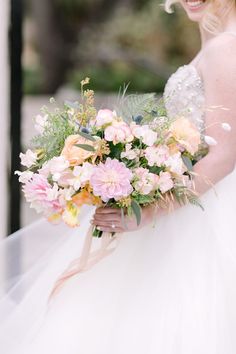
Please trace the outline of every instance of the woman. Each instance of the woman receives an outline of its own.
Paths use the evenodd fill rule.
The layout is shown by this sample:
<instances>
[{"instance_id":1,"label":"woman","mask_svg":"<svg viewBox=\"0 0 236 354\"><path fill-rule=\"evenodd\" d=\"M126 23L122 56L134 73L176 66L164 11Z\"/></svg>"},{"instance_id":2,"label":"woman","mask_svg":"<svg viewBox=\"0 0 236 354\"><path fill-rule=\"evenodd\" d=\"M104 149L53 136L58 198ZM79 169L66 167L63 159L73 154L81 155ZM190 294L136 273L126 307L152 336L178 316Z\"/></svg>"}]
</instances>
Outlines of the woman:
<instances>
[{"instance_id":1,"label":"woman","mask_svg":"<svg viewBox=\"0 0 236 354\"><path fill-rule=\"evenodd\" d=\"M119 212L109 208L98 209L95 213L92 223L103 231L124 233L116 251L88 271L70 278L48 308L47 300L55 281L68 263L82 248L83 240L76 233L85 233L93 211L88 211L79 230L65 239L63 229L58 229L63 235L56 244L52 241L52 250L46 256L39 252L40 261L13 286L9 285L9 295L4 297L0 304L2 324L0 328L0 343L3 354L47 354L51 353L64 354L119 354L123 353L150 354L232 354L236 352L235 330L236 326L236 253L235 224L236 175L235 171L236 149L236 0L181 0L180 3L191 20L199 22L203 48L190 64L182 67L169 79L165 89L166 108L172 116L184 114L196 123L200 130L206 128L206 134L214 139L208 155L195 165L197 191L201 194L205 212L190 206L177 208L170 214L160 210L156 212L150 207L144 209L141 226L137 227L134 219L127 219L128 230L124 230ZM21 236L26 241L42 231L48 239L52 229L43 222L39 222L11 239L14 246ZM226 133L221 127L226 121L231 127L231 133ZM169 11L174 1L167 1L165 8ZM205 177L214 184L217 197ZM152 221L154 217L157 221L154 228Z\"/></svg>"}]
</instances>

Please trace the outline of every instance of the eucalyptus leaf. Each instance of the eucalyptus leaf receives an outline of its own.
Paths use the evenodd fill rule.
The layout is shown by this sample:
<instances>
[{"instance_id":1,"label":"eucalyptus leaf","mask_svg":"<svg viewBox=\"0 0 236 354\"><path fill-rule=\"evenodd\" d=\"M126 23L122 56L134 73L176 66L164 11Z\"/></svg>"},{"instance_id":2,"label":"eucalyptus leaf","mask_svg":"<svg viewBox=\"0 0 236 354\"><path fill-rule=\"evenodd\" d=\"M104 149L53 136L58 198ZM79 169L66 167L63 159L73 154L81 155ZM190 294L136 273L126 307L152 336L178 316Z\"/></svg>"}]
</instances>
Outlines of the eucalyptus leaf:
<instances>
[{"instance_id":1,"label":"eucalyptus leaf","mask_svg":"<svg viewBox=\"0 0 236 354\"><path fill-rule=\"evenodd\" d=\"M127 229L127 226L125 221L125 217L124 208L121 208L121 215L122 227L123 225L124 229Z\"/></svg>"},{"instance_id":2,"label":"eucalyptus leaf","mask_svg":"<svg viewBox=\"0 0 236 354\"><path fill-rule=\"evenodd\" d=\"M137 225L140 225L141 219L141 213L142 213L140 205L134 200L132 200L131 205L131 207L135 215L137 221Z\"/></svg>"},{"instance_id":3,"label":"eucalyptus leaf","mask_svg":"<svg viewBox=\"0 0 236 354\"><path fill-rule=\"evenodd\" d=\"M93 146L85 144L78 144L74 145L76 146L83 149L87 151L95 152L95 148Z\"/></svg>"},{"instance_id":4,"label":"eucalyptus leaf","mask_svg":"<svg viewBox=\"0 0 236 354\"><path fill-rule=\"evenodd\" d=\"M80 131L79 130L78 134L88 140L94 142L96 141L94 137L87 133Z\"/></svg>"},{"instance_id":5,"label":"eucalyptus leaf","mask_svg":"<svg viewBox=\"0 0 236 354\"><path fill-rule=\"evenodd\" d=\"M192 171L193 169L193 165L191 159L187 156L182 156L182 159L185 165L189 171Z\"/></svg>"}]
</instances>

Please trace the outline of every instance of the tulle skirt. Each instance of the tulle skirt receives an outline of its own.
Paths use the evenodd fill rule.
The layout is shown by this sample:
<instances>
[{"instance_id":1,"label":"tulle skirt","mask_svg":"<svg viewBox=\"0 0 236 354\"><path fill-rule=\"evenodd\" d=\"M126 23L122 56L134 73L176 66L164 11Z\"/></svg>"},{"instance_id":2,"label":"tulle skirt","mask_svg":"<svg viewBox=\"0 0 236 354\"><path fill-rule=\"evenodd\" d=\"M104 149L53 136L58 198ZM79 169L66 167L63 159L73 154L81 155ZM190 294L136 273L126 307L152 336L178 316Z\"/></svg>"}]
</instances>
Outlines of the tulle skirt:
<instances>
[{"instance_id":1,"label":"tulle skirt","mask_svg":"<svg viewBox=\"0 0 236 354\"><path fill-rule=\"evenodd\" d=\"M102 260L89 270L71 278L49 305L48 298L58 276L63 272L70 262L80 254L91 217L94 211L91 207L84 210L81 225L78 229L70 230L65 226L51 226L43 219L20 231L1 244L0 249L1 274L0 305L0 346L2 354L129 354L236 354L236 215L235 211L236 191L236 170L215 186L217 190L208 192L201 198L205 211L189 205L158 219L154 225L149 225L139 231L123 234L114 252Z\"/></svg>"}]
</instances>

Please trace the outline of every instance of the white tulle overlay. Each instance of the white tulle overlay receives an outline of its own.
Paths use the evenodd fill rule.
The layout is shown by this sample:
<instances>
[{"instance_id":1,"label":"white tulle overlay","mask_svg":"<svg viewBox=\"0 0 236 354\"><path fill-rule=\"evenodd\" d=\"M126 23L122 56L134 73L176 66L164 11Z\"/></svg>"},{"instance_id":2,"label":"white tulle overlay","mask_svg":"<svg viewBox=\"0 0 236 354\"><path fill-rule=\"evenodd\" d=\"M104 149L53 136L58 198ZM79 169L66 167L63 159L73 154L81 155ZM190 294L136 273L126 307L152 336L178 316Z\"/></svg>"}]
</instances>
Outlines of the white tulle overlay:
<instances>
[{"instance_id":1,"label":"white tulle overlay","mask_svg":"<svg viewBox=\"0 0 236 354\"><path fill-rule=\"evenodd\" d=\"M1 354L125 354L129 353L142 354L236 354L236 348L236 245L235 230L236 170L216 185L215 190L208 191L202 198L205 211L189 205L158 219L154 225L150 225L139 231L123 234L114 252L102 260L89 270L72 277L50 304L48 299L57 278L81 252L91 216L95 212L93 208L83 209L81 227L72 230L64 226L53 226L42 220L18 232L0 245L1 280L0 299L0 342ZM98 247L101 240L94 240L94 248Z\"/></svg>"},{"instance_id":2,"label":"white tulle overlay","mask_svg":"<svg viewBox=\"0 0 236 354\"><path fill-rule=\"evenodd\" d=\"M33 354L78 354L139 353L192 354L235 353L236 345L235 331L236 325L236 274L235 203L236 193L235 189L236 173L234 172L216 186L217 197L211 190L202 198L205 211L188 206L158 220L155 226L151 225L138 232L124 234L115 252L96 265L90 270L70 279L48 308L47 300L56 278L64 270L71 260L80 254L88 224L93 210L86 210L81 227L72 231L66 231L65 227L52 227L42 220L15 235L14 248L17 243L16 238L21 239L21 246L25 253L21 260L29 262L25 273L17 284L5 298L3 293L0 305L1 312L0 339L2 353ZM13 269L22 266L17 257L18 250L9 250L14 260L8 265ZM35 265L30 264L35 257L39 258ZM11 248L11 241L5 244Z\"/></svg>"}]
</instances>

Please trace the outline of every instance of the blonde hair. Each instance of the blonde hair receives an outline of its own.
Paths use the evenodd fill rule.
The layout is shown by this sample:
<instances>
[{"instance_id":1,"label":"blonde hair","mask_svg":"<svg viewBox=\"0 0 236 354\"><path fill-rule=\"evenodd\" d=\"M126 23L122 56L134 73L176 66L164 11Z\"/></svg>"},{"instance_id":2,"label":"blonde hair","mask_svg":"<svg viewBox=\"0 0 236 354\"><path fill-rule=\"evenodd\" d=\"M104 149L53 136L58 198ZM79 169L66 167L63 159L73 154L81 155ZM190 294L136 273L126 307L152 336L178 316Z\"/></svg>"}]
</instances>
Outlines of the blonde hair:
<instances>
[{"instance_id":1,"label":"blonde hair","mask_svg":"<svg viewBox=\"0 0 236 354\"><path fill-rule=\"evenodd\" d=\"M221 0L211 0L211 1L208 6L208 10L203 19L202 24L204 29L210 32L215 34L220 32L222 28L222 19L225 18L236 5L236 0L228 0L228 6L224 6L226 5L224 3L223 5ZM168 13L172 13L173 12L172 7L173 4L180 2L180 0L166 0L165 3L165 9Z\"/></svg>"}]
</instances>

